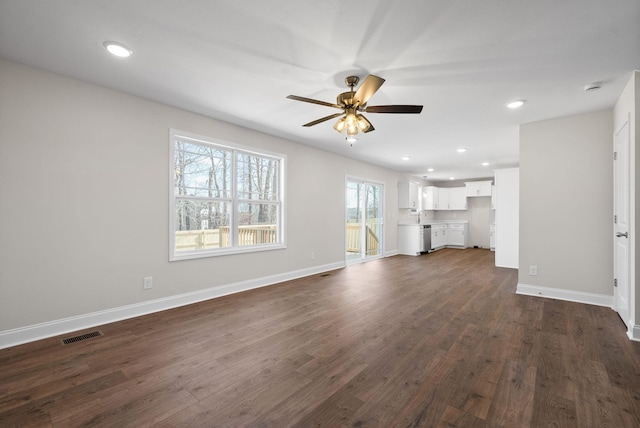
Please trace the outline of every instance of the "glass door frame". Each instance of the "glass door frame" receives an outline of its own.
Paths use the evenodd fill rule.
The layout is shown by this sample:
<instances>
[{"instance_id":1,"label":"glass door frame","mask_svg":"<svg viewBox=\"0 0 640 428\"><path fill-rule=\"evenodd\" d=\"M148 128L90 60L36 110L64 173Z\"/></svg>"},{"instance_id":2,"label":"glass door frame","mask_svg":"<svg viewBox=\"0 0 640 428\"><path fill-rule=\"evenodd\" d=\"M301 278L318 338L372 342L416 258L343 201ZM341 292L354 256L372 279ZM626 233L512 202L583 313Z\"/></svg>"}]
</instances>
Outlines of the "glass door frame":
<instances>
[{"instance_id":1,"label":"glass door frame","mask_svg":"<svg viewBox=\"0 0 640 428\"><path fill-rule=\"evenodd\" d=\"M347 265L350 264L360 263L384 257L384 230L385 186L383 182L352 176L346 176L344 190L345 212L345 260ZM378 215L379 216L377 240L378 250L376 254L367 255L367 247L368 229L366 221L367 219L367 189L372 186L379 187ZM349 240L354 238L350 234L348 226L350 218L348 213L349 207L347 202L348 190L347 186L351 183L355 183L361 186L358 204L358 223L360 224L359 239L359 252L355 253L349 250Z\"/></svg>"}]
</instances>

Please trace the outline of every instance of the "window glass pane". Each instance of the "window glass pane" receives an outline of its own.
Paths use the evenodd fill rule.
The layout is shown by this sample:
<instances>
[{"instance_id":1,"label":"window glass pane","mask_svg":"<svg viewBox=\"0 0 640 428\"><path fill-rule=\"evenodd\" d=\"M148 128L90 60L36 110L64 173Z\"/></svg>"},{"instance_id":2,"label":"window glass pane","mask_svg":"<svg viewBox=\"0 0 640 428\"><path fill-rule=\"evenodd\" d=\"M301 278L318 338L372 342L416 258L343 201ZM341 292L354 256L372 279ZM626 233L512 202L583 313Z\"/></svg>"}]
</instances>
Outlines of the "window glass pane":
<instances>
[{"instance_id":1,"label":"window glass pane","mask_svg":"<svg viewBox=\"0 0 640 428\"><path fill-rule=\"evenodd\" d=\"M278 216L278 204L266 203L256 203L242 202L238 204L239 225L238 236L238 245L243 246L278 243L278 238L277 220Z\"/></svg>"},{"instance_id":2,"label":"window glass pane","mask_svg":"<svg viewBox=\"0 0 640 428\"><path fill-rule=\"evenodd\" d=\"M175 195L181 195L226 198L231 198L231 152L220 148L195 144L176 139L175 144L174 164L175 182Z\"/></svg>"},{"instance_id":3,"label":"window glass pane","mask_svg":"<svg viewBox=\"0 0 640 428\"><path fill-rule=\"evenodd\" d=\"M274 201L278 201L278 189L279 185L278 181L279 161L275 159L266 158L258 156L238 153L237 176L237 195L239 199Z\"/></svg>"},{"instance_id":4,"label":"window glass pane","mask_svg":"<svg viewBox=\"0 0 640 428\"><path fill-rule=\"evenodd\" d=\"M231 204L227 202L205 201L176 199L176 212L175 251L188 251L229 247L230 243L229 229L230 221Z\"/></svg>"}]
</instances>

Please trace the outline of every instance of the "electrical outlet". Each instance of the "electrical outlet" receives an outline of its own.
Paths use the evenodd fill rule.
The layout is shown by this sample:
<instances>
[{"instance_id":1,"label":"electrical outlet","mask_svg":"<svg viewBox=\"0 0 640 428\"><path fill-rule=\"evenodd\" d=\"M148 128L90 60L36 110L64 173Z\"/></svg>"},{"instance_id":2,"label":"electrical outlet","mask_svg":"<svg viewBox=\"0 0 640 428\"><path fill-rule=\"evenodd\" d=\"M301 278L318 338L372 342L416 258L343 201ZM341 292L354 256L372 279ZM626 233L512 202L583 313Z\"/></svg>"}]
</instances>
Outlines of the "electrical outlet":
<instances>
[{"instance_id":1,"label":"electrical outlet","mask_svg":"<svg viewBox=\"0 0 640 428\"><path fill-rule=\"evenodd\" d=\"M537 276L538 274L538 270L537 266L533 265L530 265L529 268L529 275L532 276Z\"/></svg>"},{"instance_id":2,"label":"electrical outlet","mask_svg":"<svg viewBox=\"0 0 640 428\"><path fill-rule=\"evenodd\" d=\"M144 277L143 282L143 289L151 289L153 286L153 281L152 277Z\"/></svg>"},{"instance_id":3,"label":"electrical outlet","mask_svg":"<svg viewBox=\"0 0 640 428\"><path fill-rule=\"evenodd\" d=\"M312 261L316 259L316 257L315 252L311 252L310 255L310 260L312 260Z\"/></svg>"}]
</instances>

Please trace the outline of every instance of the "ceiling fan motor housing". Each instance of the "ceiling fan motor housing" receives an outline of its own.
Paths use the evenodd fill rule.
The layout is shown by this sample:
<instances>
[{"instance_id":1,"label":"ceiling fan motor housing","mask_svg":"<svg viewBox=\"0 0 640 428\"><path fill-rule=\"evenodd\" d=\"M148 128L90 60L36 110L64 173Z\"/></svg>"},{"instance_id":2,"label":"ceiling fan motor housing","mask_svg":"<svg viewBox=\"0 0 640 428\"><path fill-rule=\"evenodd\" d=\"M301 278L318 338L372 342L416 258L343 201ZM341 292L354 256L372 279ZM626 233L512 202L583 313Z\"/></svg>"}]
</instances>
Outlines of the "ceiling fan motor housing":
<instances>
[{"instance_id":1,"label":"ceiling fan motor housing","mask_svg":"<svg viewBox=\"0 0 640 428\"><path fill-rule=\"evenodd\" d=\"M353 98L354 96L354 92L346 92L339 94L337 97L337 104L346 108L350 106L353 106L354 102Z\"/></svg>"},{"instance_id":2,"label":"ceiling fan motor housing","mask_svg":"<svg viewBox=\"0 0 640 428\"><path fill-rule=\"evenodd\" d=\"M360 80L358 76L347 76L345 79L345 81L346 85L352 88L356 86L359 82L359 80Z\"/></svg>"}]
</instances>

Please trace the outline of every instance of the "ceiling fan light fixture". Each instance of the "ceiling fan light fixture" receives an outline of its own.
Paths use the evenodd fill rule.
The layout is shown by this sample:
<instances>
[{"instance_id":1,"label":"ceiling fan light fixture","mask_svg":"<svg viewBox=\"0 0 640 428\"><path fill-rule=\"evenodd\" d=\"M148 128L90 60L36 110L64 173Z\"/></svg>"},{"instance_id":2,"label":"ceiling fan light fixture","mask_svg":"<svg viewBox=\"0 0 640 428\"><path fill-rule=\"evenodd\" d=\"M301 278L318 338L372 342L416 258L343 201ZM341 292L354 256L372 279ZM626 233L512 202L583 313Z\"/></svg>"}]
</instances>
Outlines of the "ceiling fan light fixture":
<instances>
[{"instance_id":1,"label":"ceiling fan light fixture","mask_svg":"<svg viewBox=\"0 0 640 428\"><path fill-rule=\"evenodd\" d=\"M359 113L356 117L356 123L358 128L361 132L365 132L369 129L370 125L368 121L360 114Z\"/></svg>"},{"instance_id":2,"label":"ceiling fan light fixture","mask_svg":"<svg viewBox=\"0 0 640 428\"><path fill-rule=\"evenodd\" d=\"M351 144L352 144L358 141L355 134L351 134L347 133L346 141Z\"/></svg>"},{"instance_id":3,"label":"ceiling fan light fixture","mask_svg":"<svg viewBox=\"0 0 640 428\"><path fill-rule=\"evenodd\" d=\"M335 123L333 127L338 133L342 133L345 129L347 125L347 122L345 117L342 117Z\"/></svg>"}]
</instances>

